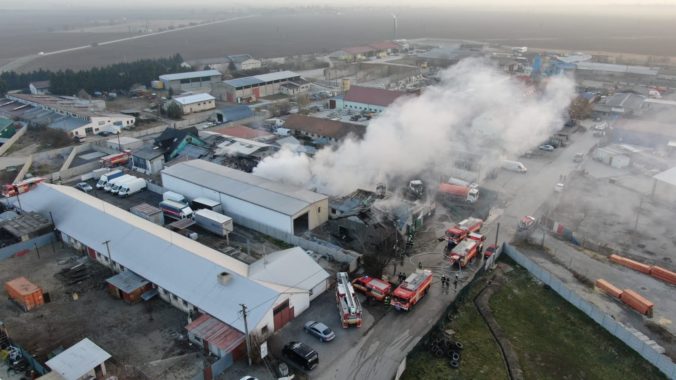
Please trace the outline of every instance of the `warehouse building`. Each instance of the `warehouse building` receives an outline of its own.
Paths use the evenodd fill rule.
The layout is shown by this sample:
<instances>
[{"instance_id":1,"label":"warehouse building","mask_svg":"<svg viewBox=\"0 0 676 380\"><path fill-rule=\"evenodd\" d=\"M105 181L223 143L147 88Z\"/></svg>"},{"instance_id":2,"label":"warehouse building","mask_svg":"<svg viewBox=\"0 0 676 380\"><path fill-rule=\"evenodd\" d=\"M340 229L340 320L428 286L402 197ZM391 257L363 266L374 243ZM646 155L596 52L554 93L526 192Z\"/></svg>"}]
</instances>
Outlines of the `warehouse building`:
<instances>
[{"instance_id":1,"label":"warehouse building","mask_svg":"<svg viewBox=\"0 0 676 380\"><path fill-rule=\"evenodd\" d=\"M172 101L180 106L182 111L183 115L185 115L196 112L200 112L215 109L215 98L209 94L205 93L199 93L197 94L188 95L186 96L174 97Z\"/></svg>"},{"instance_id":2,"label":"warehouse building","mask_svg":"<svg viewBox=\"0 0 676 380\"><path fill-rule=\"evenodd\" d=\"M225 93L225 101L239 103L253 101L262 97L278 94L282 92L282 85L288 83L298 83L307 91L308 86L307 82L303 80L299 74L289 71L280 71L271 73L233 79L224 81Z\"/></svg>"},{"instance_id":3,"label":"warehouse building","mask_svg":"<svg viewBox=\"0 0 676 380\"><path fill-rule=\"evenodd\" d=\"M200 89L211 89L213 85L221 81L221 73L216 70L202 70L204 71L199 71L171 74L167 74L159 76L159 80L163 82L163 86L166 90L171 89L177 93L188 91L192 91Z\"/></svg>"},{"instance_id":4,"label":"warehouse building","mask_svg":"<svg viewBox=\"0 0 676 380\"><path fill-rule=\"evenodd\" d=\"M654 147L658 148L670 146L671 147L676 146L676 125L668 123L663 123L656 121L633 119L621 119L614 124L610 134L611 140L618 143Z\"/></svg>"},{"instance_id":5,"label":"warehouse building","mask_svg":"<svg viewBox=\"0 0 676 380\"><path fill-rule=\"evenodd\" d=\"M653 184L652 195L654 199L670 204L676 203L676 166L670 169L659 173L653 176Z\"/></svg>"},{"instance_id":6,"label":"warehouse building","mask_svg":"<svg viewBox=\"0 0 676 380\"><path fill-rule=\"evenodd\" d=\"M291 234L299 234L315 228L328 220L328 196L279 183L254 175L202 160L193 160L179 163L163 170L161 174L163 187L192 199L199 197L204 197L220 201L224 213L232 217L236 223L243 223L265 234L270 229Z\"/></svg>"},{"instance_id":7,"label":"warehouse building","mask_svg":"<svg viewBox=\"0 0 676 380\"><path fill-rule=\"evenodd\" d=\"M366 131L366 126L338 121L308 116L296 114L289 117L283 126L297 134L309 137L315 139L324 139L331 143L333 143L343 139L350 135L356 138L362 138Z\"/></svg>"},{"instance_id":8,"label":"warehouse building","mask_svg":"<svg viewBox=\"0 0 676 380\"><path fill-rule=\"evenodd\" d=\"M213 339L219 337L227 339L218 342L213 353L221 357L236 358L244 342L245 326L240 314L242 303L250 308L247 319L249 333L264 340L309 307L310 301L326 289L329 275L300 248L272 253L268 259L248 265L236 259L82 192L71 187L42 184L21 196L21 203L25 210L53 216L55 226L63 243L78 250L92 259L118 273L130 271L135 274L109 278L109 289L113 294L130 302L151 297L155 294L173 306L221 330L217 336L189 324L187 328L192 340L202 345L202 337Z\"/></svg>"},{"instance_id":9,"label":"warehouse building","mask_svg":"<svg viewBox=\"0 0 676 380\"><path fill-rule=\"evenodd\" d=\"M262 64L261 60L254 59L251 55L247 54L238 54L234 55L230 55L226 57L229 62L234 65L237 71L244 71L257 69L261 68Z\"/></svg>"},{"instance_id":10,"label":"warehouse building","mask_svg":"<svg viewBox=\"0 0 676 380\"><path fill-rule=\"evenodd\" d=\"M382 112L397 99L402 96L406 95L406 92L388 90L379 88L355 86L351 86L342 99L336 99L336 107L341 109L361 112L380 113Z\"/></svg>"}]
</instances>

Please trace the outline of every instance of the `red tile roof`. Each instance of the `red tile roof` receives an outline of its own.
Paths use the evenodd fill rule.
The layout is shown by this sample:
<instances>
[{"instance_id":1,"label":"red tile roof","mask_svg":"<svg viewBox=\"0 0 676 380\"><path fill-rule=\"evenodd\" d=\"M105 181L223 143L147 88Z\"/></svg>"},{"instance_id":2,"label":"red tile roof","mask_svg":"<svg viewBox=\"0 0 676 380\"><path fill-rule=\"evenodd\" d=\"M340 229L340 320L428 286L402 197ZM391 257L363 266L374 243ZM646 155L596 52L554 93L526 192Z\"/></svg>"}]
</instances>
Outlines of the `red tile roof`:
<instances>
[{"instance_id":1,"label":"red tile roof","mask_svg":"<svg viewBox=\"0 0 676 380\"><path fill-rule=\"evenodd\" d=\"M208 342L226 352L231 352L244 342L245 339L244 334L222 322L208 315L203 314L187 326L186 325L186 330L199 338Z\"/></svg>"},{"instance_id":2,"label":"red tile roof","mask_svg":"<svg viewBox=\"0 0 676 380\"><path fill-rule=\"evenodd\" d=\"M404 92L387 90L378 88L354 86L351 86L344 97L345 101L375 105L384 107L388 106L401 96L406 95Z\"/></svg>"},{"instance_id":3,"label":"red tile roof","mask_svg":"<svg viewBox=\"0 0 676 380\"><path fill-rule=\"evenodd\" d=\"M270 139L275 136L265 131L259 130L244 126L240 125L236 125L234 126L226 127L214 129L213 132L214 132L229 136L234 137L253 140L265 140Z\"/></svg>"},{"instance_id":4,"label":"red tile roof","mask_svg":"<svg viewBox=\"0 0 676 380\"><path fill-rule=\"evenodd\" d=\"M365 134L366 127L362 125L348 123L296 114L290 116L285 122L284 127L296 131L302 131L308 133L331 138L340 139L351 133L355 134L357 137L361 137Z\"/></svg>"},{"instance_id":5,"label":"red tile roof","mask_svg":"<svg viewBox=\"0 0 676 380\"><path fill-rule=\"evenodd\" d=\"M398 49L399 45L391 41L382 41L384 42L379 42L371 44L369 46L377 50Z\"/></svg>"}]
</instances>

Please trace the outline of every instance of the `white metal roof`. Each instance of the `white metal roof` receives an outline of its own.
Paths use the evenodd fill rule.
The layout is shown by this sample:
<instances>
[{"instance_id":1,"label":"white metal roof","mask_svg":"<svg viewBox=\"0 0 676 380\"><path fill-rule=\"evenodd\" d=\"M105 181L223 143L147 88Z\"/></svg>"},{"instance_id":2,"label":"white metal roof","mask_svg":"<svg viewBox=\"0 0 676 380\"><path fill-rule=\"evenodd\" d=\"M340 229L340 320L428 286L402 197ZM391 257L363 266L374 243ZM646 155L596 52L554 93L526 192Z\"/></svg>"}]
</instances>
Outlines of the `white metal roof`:
<instances>
[{"instance_id":1,"label":"white metal roof","mask_svg":"<svg viewBox=\"0 0 676 380\"><path fill-rule=\"evenodd\" d=\"M659 181L664 182L673 186L676 186L676 167L667 170L659 173L652 177L655 179Z\"/></svg>"},{"instance_id":2,"label":"white metal roof","mask_svg":"<svg viewBox=\"0 0 676 380\"><path fill-rule=\"evenodd\" d=\"M224 223L228 222L232 220L232 218L217 212L211 210L205 209L200 209L195 211L195 215L200 215L211 219L216 221L220 223Z\"/></svg>"},{"instance_id":3,"label":"white metal roof","mask_svg":"<svg viewBox=\"0 0 676 380\"><path fill-rule=\"evenodd\" d=\"M647 75L651 75L653 76L658 74L659 70L658 68L655 68L643 66L636 66L613 64L593 62L577 62L576 65L577 69L584 70L601 71L610 72L625 73Z\"/></svg>"},{"instance_id":4,"label":"white metal roof","mask_svg":"<svg viewBox=\"0 0 676 380\"><path fill-rule=\"evenodd\" d=\"M260 281L298 289L311 290L319 283L329 278L329 274L318 264L300 247L295 247L290 249L274 252L269 254L249 266L249 278Z\"/></svg>"},{"instance_id":5,"label":"white metal roof","mask_svg":"<svg viewBox=\"0 0 676 380\"><path fill-rule=\"evenodd\" d=\"M329 199L326 195L287 185L254 175L203 160L191 160L174 165L163 170L162 177L166 175L181 179L242 200L289 216L295 216L314 203Z\"/></svg>"},{"instance_id":6,"label":"white metal roof","mask_svg":"<svg viewBox=\"0 0 676 380\"><path fill-rule=\"evenodd\" d=\"M160 75L159 78L160 80L167 81L195 78L210 76L216 76L220 77L221 73L216 70L204 70L202 71L197 71L181 73L170 74Z\"/></svg>"},{"instance_id":7,"label":"white metal roof","mask_svg":"<svg viewBox=\"0 0 676 380\"><path fill-rule=\"evenodd\" d=\"M256 326L279 297L279 293L247 278L248 268L246 264L181 235L169 230L71 187L46 184L40 184L34 189L20 196L23 208L46 215L51 211L57 229L106 255L105 241L110 241L109 246L112 259L132 271L201 309L207 313L238 330L244 332L244 326L239 312L241 303L249 306L249 326ZM222 285L216 277L222 272L228 272L232 278L226 285Z\"/></svg>"},{"instance_id":8,"label":"white metal roof","mask_svg":"<svg viewBox=\"0 0 676 380\"><path fill-rule=\"evenodd\" d=\"M254 78L264 82L269 82L277 80L287 80L291 78L297 77L301 76L299 74L291 71L282 71L278 72L275 72L264 74L254 76Z\"/></svg>"},{"instance_id":9,"label":"white metal roof","mask_svg":"<svg viewBox=\"0 0 676 380\"><path fill-rule=\"evenodd\" d=\"M66 380L77 380L102 363L112 356L87 338L84 339L62 352L46 362L49 367L60 375Z\"/></svg>"},{"instance_id":10,"label":"white metal roof","mask_svg":"<svg viewBox=\"0 0 676 380\"><path fill-rule=\"evenodd\" d=\"M197 94L189 95L186 96L174 97L173 100L182 105L186 105L204 101L214 101L215 99L213 96L207 93L201 93Z\"/></svg>"}]
</instances>

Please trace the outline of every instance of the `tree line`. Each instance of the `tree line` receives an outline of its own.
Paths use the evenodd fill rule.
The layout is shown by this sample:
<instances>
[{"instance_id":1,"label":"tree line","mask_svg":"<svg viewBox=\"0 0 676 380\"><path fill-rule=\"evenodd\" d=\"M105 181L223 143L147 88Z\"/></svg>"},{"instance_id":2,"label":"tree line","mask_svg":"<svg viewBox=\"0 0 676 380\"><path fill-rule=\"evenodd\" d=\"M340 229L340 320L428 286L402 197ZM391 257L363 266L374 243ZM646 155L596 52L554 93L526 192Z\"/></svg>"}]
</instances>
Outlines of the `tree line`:
<instances>
[{"instance_id":1,"label":"tree line","mask_svg":"<svg viewBox=\"0 0 676 380\"><path fill-rule=\"evenodd\" d=\"M98 91L102 92L128 90L133 84L147 84L151 81L157 79L159 75L189 71L180 65L184 62L180 54L168 58L148 59L139 60L127 63L118 63L102 67L96 67L91 69L75 71L71 69L55 71L57 72L42 69L26 73L19 73L11 71L0 74L0 96L10 90L23 90L28 88L30 82L50 80L50 93L60 95L73 95L82 89L90 93Z\"/></svg>"}]
</instances>

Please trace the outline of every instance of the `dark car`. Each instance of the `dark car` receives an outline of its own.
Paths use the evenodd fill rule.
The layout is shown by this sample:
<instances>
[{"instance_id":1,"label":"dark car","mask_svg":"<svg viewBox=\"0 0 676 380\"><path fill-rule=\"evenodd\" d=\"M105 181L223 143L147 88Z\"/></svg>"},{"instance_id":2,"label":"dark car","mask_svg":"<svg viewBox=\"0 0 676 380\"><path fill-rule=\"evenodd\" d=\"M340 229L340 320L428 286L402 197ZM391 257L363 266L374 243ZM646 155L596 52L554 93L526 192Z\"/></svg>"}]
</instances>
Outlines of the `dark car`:
<instances>
[{"instance_id":1,"label":"dark car","mask_svg":"<svg viewBox=\"0 0 676 380\"><path fill-rule=\"evenodd\" d=\"M321 342L327 342L332 340L335 338L335 334L329 327L324 324L320 322L312 321L308 321L304 326L304 330L309 333L318 337Z\"/></svg>"},{"instance_id":2,"label":"dark car","mask_svg":"<svg viewBox=\"0 0 676 380\"><path fill-rule=\"evenodd\" d=\"M103 136L104 137L113 135L113 132L107 131L102 131L98 133L99 136Z\"/></svg>"},{"instance_id":3,"label":"dark car","mask_svg":"<svg viewBox=\"0 0 676 380\"><path fill-rule=\"evenodd\" d=\"M300 366L306 370L311 370L317 367L318 363L318 353L308 345L300 342L293 341L285 345L282 351L282 354L291 361Z\"/></svg>"}]
</instances>

